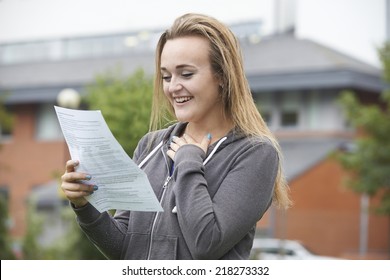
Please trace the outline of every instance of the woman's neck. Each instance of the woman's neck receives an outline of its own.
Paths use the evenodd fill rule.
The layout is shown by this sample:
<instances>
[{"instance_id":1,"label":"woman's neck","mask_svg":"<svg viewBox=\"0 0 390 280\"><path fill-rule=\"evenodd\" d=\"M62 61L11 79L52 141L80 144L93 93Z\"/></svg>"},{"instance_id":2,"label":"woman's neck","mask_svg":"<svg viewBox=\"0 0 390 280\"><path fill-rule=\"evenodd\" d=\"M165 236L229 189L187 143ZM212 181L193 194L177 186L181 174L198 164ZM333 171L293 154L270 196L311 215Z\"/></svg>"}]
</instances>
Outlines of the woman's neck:
<instances>
[{"instance_id":1,"label":"woman's neck","mask_svg":"<svg viewBox=\"0 0 390 280\"><path fill-rule=\"evenodd\" d=\"M200 143L205 136L209 133L211 134L211 144L217 141L221 138L227 135L229 131L233 129L234 125L232 121L230 120L224 120L217 123L211 123L203 124L192 122L188 123L184 133L188 134L190 136L196 141Z\"/></svg>"}]
</instances>

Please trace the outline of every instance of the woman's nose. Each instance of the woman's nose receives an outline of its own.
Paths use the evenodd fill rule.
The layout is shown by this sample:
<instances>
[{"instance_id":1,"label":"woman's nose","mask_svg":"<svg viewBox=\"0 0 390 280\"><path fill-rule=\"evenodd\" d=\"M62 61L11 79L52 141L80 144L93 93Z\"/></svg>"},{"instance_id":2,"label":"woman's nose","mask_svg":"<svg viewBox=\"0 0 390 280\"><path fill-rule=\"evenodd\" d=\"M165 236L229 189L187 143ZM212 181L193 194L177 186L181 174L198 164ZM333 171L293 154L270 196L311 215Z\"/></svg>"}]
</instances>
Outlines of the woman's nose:
<instances>
[{"instance_id":1,"label":"woman's nose","mask_svg":"<svg viewBox=\"0 0 390 280\"><path fill-rule=\"evenodd\" d=\"M182 89L183 87L180 81L179 80L179 79L172 77L170 83L169 82L169 87L168 89L170 93L173 93L178 91Z\"/></svg>"}]
</instances>

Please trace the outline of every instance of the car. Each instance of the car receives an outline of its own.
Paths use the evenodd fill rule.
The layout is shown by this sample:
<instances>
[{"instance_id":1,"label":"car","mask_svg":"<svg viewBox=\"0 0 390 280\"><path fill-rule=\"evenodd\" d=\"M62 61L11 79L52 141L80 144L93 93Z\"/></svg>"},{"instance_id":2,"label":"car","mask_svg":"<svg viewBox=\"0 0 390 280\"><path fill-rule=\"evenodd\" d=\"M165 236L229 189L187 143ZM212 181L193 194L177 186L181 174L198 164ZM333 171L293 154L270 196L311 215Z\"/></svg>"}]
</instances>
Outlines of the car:
<instances>
[{"instance_id":1,"label":"car","mask_svg":"<svg viewBox=\"0 0 390 280\"><path fill-rule=\"evenodd\" d=\"M290 240L267 238L255 238L253 244L250 259L275 260L283 259L286 260L305 260L314 259L318 260L323 259L337 259L331 257L321 256L316 254L312 252L307 248L300 242L296 240Z\"/></svg>"}]
</instances>

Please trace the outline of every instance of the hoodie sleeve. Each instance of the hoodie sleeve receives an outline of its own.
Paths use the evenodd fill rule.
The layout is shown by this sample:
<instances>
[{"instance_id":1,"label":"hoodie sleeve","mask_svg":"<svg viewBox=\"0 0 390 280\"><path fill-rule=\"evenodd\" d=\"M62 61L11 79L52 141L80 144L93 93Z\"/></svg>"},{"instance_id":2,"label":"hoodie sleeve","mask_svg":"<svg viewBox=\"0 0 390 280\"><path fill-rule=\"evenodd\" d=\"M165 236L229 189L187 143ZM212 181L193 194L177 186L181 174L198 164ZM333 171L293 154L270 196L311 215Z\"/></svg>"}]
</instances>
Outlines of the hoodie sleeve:
<instances>
[{"instance_id":1,"label":"hoodie sleeve","mask_svg":"<svg viewBox=\"0 0 390 280\"><path fill-rule=\"evenodd\" d=\"M255 225L271 204L278 165L278 154L272 145L266 142L249 145L238 154L227 175L212 200L208 191L208 184L204 176L204 168L203 164L204 152L199 148L193 145L187 145L180 148L175 155L175 161L176 169L174 174L175 184L174 190L176 198L177 212L178 218L184 237L193 257L197 259L219 259L237 244ZM214 171L217 177L219 171Z\"/></svg>"},{"instance_id":2,"label":"hoodie sleeve","mask_svg":"<svg viewBox=\"0 0 390 280\"><path fill-rule=\"evenodd\" d=\"M109 259L120 259L128 226L130 211L121 210L117 210L114 217L113 217L106 212L101 213L89 203L82 208L76 208L72 207L77 216L77 221L82 230L101 252ZM139 143L134 153L133 160L137 163L142 150L147 146L147 137L144 136Z\"/></svg>"}]
</instances>

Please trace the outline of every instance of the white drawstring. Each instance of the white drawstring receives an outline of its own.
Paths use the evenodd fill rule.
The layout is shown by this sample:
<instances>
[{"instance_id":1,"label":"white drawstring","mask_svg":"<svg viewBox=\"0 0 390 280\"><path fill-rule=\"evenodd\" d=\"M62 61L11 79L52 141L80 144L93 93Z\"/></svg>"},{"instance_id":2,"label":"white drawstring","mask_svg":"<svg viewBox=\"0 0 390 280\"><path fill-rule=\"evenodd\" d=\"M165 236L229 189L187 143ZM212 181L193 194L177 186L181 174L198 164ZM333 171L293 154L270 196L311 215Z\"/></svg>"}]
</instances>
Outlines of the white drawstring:
<instances>
[{"instance_id":1,"label":"white drawstring","mask_svg":"<svg viewBox=\"0 0 390 280\"><path fill-rule=\"evenodd\" d=\"M140 168L154 155L163 144L163 141L161 141L147 156L138 166ZM211 158L217 150L222 143L228 138L226 137L222 137L224 138L221 138L212 151L206 159L204 160L203 165L206 165L207 163Z\"/></svg>"},{"instance_id":2,"label":"white drawstring","mask_svg":"<svg viewBox=\"0 0 390 280\"><path fill-rule=\"evenodd\" d=\"M143 168L141 167L154 155L163 144L163 141L161 141L148 155L138 166L139 168Z\"/></svg>"},{"instance_id":3,"label":"white drawstring","mask_svg":"<svg viewBox=\"0 0 390 280\"><path fill-rule=\"evenodd\" d=\"M147 156L138 166L140 169L162 146L163 145L163 141L161 141ZM224 137L220 139L207 158L203 161L203 166L204 164L205 166L215 153L219 147L227 138L228 137ZM172 209L172 213L177 213L177 208L176 206Z\"/></svg>"},{"instance_id":4,"label":"white drawstring","mask_svg":"<svg viewBox=\"0 0 390 280\"><path fill-rule=\"evenodd\" d=\"M222 137L224 138L220 139L212 151L206 159L204 160L203 165L206 165L207 163L211 158L217 150L222 143L228 138L226 137Z\"/></svg>"}]
</instances>

